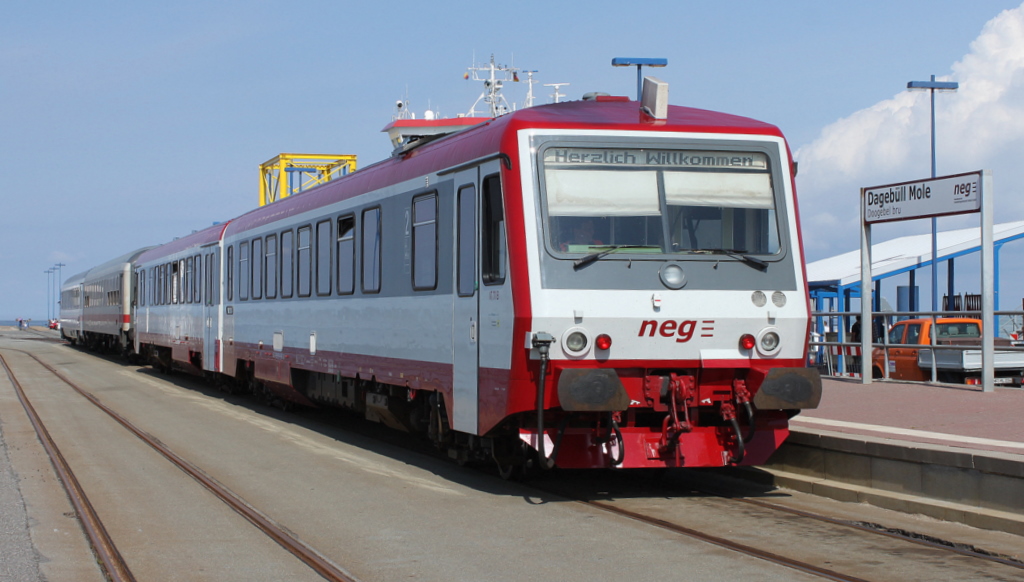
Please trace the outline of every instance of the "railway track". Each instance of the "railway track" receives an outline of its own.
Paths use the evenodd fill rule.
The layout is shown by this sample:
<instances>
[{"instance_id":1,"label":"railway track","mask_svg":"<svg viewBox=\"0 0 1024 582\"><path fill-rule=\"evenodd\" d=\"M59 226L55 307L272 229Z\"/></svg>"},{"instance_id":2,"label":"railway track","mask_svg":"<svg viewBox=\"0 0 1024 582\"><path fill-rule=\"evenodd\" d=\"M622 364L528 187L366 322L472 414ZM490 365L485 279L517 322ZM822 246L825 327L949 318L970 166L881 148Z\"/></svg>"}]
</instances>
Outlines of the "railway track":
<instances>
[{"instance_id":1,"label":"railway track","mask_svg":"<svg viewBox=\"0 0 1024 582\"><path fill-rule=\"evenodd\" d=\"M1016 580L1024 578L1024 562L1014 557L987 551L968 544L950 542L930 536L871 523L845 520L747 497L742 493L730 495L720 492L719 485L701 477L696 487L691 481L681 485L645 482L640 493L628 487L615 491L620 484L617 476L593 488L589 483L580 488L570 487L539 485L540 490L595 509L666 530L823 579L847 582L908 579L902 574L891 576L872 575L870 567L839 568L825 565L843 561L839 555L815 554L814 549L800 553L813 555L813 559L793 557L793 547L777 540L786 539L775 526L763 536L744 535L745 541L739 541L732 536L713 533L718 528L688 524L686 519L680 519L678 507L671 518L667 505L679 503L684 496L693 499L695 494L704 501L712 500L721 515L742 515L775 524L787 523L789 528L817 532L807 537L824 540L873 537L880 540L879 544L865 543L888 551L902 561L909 556L922 565L948 562L965 571L983 571L991 566L997 570L985 574L996 580ZM641 504L643 508L638 509L628 502L631 497L665 501ZM864 561L883 561L878 557L862 555ZM921 580L943 579L923 573ZM948 579L958 580L975 578L955 575ZM787 547L787 554L773 548L781 545ZM809 539L806 546L815 546L815 539ZM823 526L831 531L822 533ZM753 514L748 508L757 508ZM908 550L906 545L918 548Z\"/></svg>"},{"instance_id":2,"label":"railway track","mask_svg":"<svg viewBox=\"0 0 1024 582\"><path fill-rule=\"evenodd\" d=\"M359 582L354 576L291 533L201 469L177 454L151 435L137 427L58 370L32 353L5 347L4 351L15 351L31 357L34 361L76 392L209 491L220 500L326 580L334 582ZM116 582L136 580L75 475L51 437L43 420L36 411L16 375L0 351L0 362L49 457L78 515L105 577Z\"/></svg>"},{"instance_id":3,"label":"railway track","mask_svg":"<svg viewBox=\"0 0 1024 582\"><path fill-rule=\"evenodd\" d=\"M997 568L996 573L986 577L1009 580L1022 578L1023 564L1007 556L987 555L982 551L896 533L885 528L855 523L767 502L741 493L723 493L721 484L697 483L673 471L663 480L640 479L618 472L587 472L557 471L539 479L529 487L539 486L546 496L553 495L585 505L590 508L717 546L724 549L788 568L805 575L828 580L861 580L875 582L892 579L911 579L901 575L880 575L869 568L849 567L849 563L828 555L809 558L791 553L795 545L775 540L772 533L778 522L787 522L791 528L816 532L808 535L807 546L817 545L819 537L846 540L851 536L870 536L880 540L874 545L881 547L890 543L917 547L917 550L895 549L889 556L891 560L922 562L925 573L937 562L948 561L951 555L961 561L955 565L959 573L945 579L973 579L979 576L963 575L964 569ZM769 532L760 540L752 540L749 531L742 535L707 527L698 520L687 519L692 511L677 508L695 500L698 504L715 505L711 510L719 516L740 517L736 527ZM40 365L102 410L103 405L59 371L33 355L28 353ZM200 471L198 477L188 471L189 463L183 460L183 469L201 483L204 475L214 488L220 484ZM241 510L228 500L223 501L241 514L248 504L228 491L228 499L241 500ZM127 429L132 430L131 423L111 411L105 411ZM257 511L249 521L259 528L262 514ZM361 433L359 429L345 423L345 431ZM325 579L352 580L349 574L339 570L343 577ZM924 574L917 579L943 579L943 577ZM865 554L864 560L882 561L878 556ZM426 449L413 445L417 453L426 454ZM647 482L643 487L634 487L636 481ZM964 561L988 566L966 566ZM288 539L277 542L287 549ZM315 564L308 564L314 571L321 572ZM160 442L150 436L154 448ZM756 512L759 516L744 515Z\"/></svg>"}]
</instances>

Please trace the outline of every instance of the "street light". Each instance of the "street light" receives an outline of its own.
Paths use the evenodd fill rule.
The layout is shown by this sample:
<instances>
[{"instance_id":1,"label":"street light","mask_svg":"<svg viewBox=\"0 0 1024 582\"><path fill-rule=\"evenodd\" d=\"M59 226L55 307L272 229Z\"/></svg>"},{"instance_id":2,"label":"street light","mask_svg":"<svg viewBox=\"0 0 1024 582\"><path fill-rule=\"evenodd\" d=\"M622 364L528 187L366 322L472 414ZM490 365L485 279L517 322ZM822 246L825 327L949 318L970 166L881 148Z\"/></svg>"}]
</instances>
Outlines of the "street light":
<instances>
[{"instance_id":1,"label":"street light","mask_svg":"<svg viewBox=\"0 0 1024 582\"><path fill-rule=\"evenodd\" d=\"M642 73L641 71L643 66L658 67L663 67L667 66L667 59L663 58L612 58L612 66L620 67L623 66L637 66L637 101L640 101L642 97Z\"/></svg>"},{"instance_id":2,"label":"street light","mask_svg":"<svg viewBox=\"0 0 1024 582\"><path fill-rule=\"evenodd\" d=\"M60 291L62 283L61 268L62 267L67 265L63 263L59 262L54 265L57 274L54 286L55 290L54 299L54 319L59 319L60 317L59 312L61 303L60 296Z\"/></svg>"},{"instance_id":3,"label":"street light","mask_svg":"<svg viewBox=\"0 0 1024 582\"><path fill-rule=\"evenodd\" d=\"M931 111L931 178L936 177L936 151L935 128L935 91L952 92L958 89L958 82L943 82L935 80L935 75L931 75L931 81L912 81L907 83L908 90L926 90L930 91ZM932 279L932 299L931 312L938 311L937 287L938 283L937 270L937 217L931 217L932 237L931 241L932 265L931 271Z\"/></svg>"},{"instance_id":4,"label":"street light","mask_svg":"<svg viewBox=\"0 0 1024 582\"><path fill-rule=\"evenodd\" d=\"M52 275L54 274L54 270L52 267L43 272L48 275L47 284L47 319L50 320L51 318L51 311L52 303L51 299L52 287Z\"/></svg>"}]
</instances>

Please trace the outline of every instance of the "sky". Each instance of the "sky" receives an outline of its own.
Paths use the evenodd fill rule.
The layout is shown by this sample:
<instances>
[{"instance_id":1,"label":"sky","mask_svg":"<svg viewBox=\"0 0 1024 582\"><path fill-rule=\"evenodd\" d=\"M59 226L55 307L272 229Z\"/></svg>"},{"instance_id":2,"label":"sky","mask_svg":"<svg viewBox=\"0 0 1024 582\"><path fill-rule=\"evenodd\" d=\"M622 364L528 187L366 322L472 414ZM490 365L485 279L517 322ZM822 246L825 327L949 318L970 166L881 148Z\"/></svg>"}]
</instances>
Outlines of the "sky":
<instances>
[{"instance_id":1,"label":"sky","mask_svg":"<svg viewBox=\"0 0 1024 582\"><path fill-rule=\"evenodd\" d=\"M915 0L846 2L737 0L732 2L650 1L628 6L613 1L563 2L524 0L514 4L309 1L293 5L264 1L38 1L7 3L0 25L0 319L44 319L54 310L48 268L60 262L62 279L140 247L162 243L248 211L258 204L258 165L282 152L356 154L362 167L389 156L391 147L381 129L391 120L396 100L407 99L413 111L433 110L450 117L468 110L482 86L461 78L469 65L490 60L535 71L537 104L550 101L550 83L570 83L560 91L572 100L594 90L635 97L636 70L609 66L613 57L662 57L670 64L654 73L670 85L670 103L745 115L779 126L800 164L797 184L807 258L812 261L859 248L859 188L930 176L928 94L906 91L907 81L936 78L960 82L960 91L936 96L938 175L989 169L993 172L997 223L1024 219L1024 5L1009 1ZM1024 255L1024 241L1004 248L1003 308L1017 308L1024 293L1024 278L1008 274ZM928 220L876 228L876 240L928 229ZM939 229L977 225L977 218L943 218ZM505 96L516 103L525 99L525 83L509 84Z\"/></svg>"}]
</instances>

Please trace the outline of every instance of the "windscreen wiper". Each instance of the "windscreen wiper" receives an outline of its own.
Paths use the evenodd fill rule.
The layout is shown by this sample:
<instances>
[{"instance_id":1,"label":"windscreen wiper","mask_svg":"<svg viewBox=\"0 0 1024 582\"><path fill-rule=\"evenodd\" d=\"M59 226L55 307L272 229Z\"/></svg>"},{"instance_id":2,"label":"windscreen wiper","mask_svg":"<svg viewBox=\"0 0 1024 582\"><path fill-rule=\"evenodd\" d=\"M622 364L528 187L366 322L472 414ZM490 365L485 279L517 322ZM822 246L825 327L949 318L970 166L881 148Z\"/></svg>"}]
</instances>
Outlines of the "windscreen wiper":
<instances>
[{"instance_id":1,"label":"windscreen wiper","mask_svg":"<svg viewBox=\"0 0 1024 582\"><path fill-rule=\"evenodd\" d=\"M582 267L590 264L602 258L607 255L620 249L641 248L660 248L650 245L605 245L607 249L587 255L574 261L573 264L574 269L578 269Z\"/></svg>"},{"instance_id":2,"label":"windscreen wiper","mask_svg":"<svg viewBox=\"0 0 1024 582\"><path fill-rule=\"evenodd\" d=\"M722 254L741 261L752 267L762 271L766 271L768 267L768 263L751 255L747 254L745 250L727 249L693 249L688 252L699 254Z\"/></svg>"}]
</instances>

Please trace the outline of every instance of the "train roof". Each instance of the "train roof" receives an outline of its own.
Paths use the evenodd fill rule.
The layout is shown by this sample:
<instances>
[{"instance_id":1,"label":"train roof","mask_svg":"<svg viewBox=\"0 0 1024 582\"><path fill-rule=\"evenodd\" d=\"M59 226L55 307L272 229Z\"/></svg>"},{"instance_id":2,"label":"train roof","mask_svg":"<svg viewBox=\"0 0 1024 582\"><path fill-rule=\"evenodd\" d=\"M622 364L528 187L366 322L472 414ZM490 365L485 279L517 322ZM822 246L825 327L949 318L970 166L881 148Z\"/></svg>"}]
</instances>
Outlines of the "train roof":
<instances>
[{"instance_id":1,"label":"train roof","mask_svg":"<svg viewBox=\"0 0 1024 582\"><path fill-rule=\"evenodd\" d=\"M216 224L159 246L152 247L136 259L138 263L147 263L190 248L197 248L209 244L219 242L229 222Z\"/></svg>"},{"instance_id":2,"label":"train roof","mask_svg":"<svg viewBox=\"0 0 1024 582\"><path fill-rule=\"evenodd\" d=\"M76 274L69 277L62 283L61 290L71 289L78 286L84 282L85 278L89 271L87 270Z\"/></svg>"},{"instance_id":3,"label":"train roof","mask_svg":"<svg viewBox=\"0 0 1024 582\"><path fill-rule=\"evenodd\" d=\"M638 102L612 97L600 98L590 101L576 101L538 106L521 110L499 119L506 119L520 130L524 126L559 128L600 129L716 133L734 133L782 136L778 128L771 124L736 115L682 106L669 105L667 119L655 119L641 112Z\"/></svg>"},{"instance_id":4,"label":"train roof","mask_svg":"<svg viewBox=\"0 0 1024 582\"><path fill-rule=\"evenodd\" d=\"M463 131L434 140L305 192L253 210L231 222L225 232L227 236L274 222L284 217L303 213L322 206L498 153L504 139L522 130L531 128L627 131L683 132L757 135L783 137L781 131L774 125L735 115L681 106L669 106L667 119L655 119L640 111L639 102L613 97L606 97L595 100L566 102L532 107L494 118Z\"/></svg>"},{"instance_id":5,"label":"train roof","mask_svg":"<svg viewBox=\"0 0 1024 582\"><path fill-rule=\"evenodd\" d=\"M133 261L141 254L154 247L149 246L137 249L98 265L81 274L68 279L68 281L77 277L81 277L81 281L88 283L119 273L124 270L124 265Z\"/></svg>"}]
</instances>

